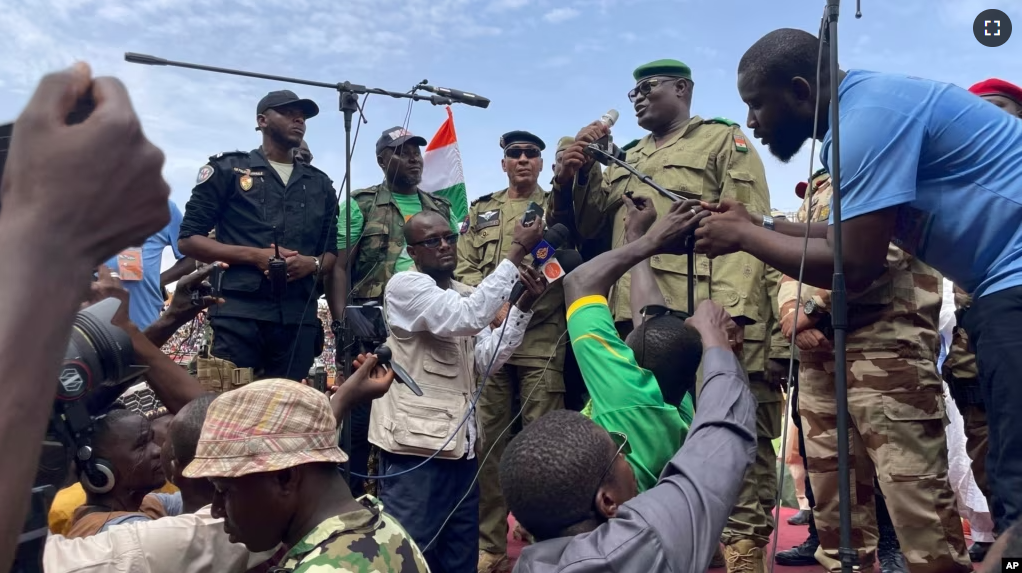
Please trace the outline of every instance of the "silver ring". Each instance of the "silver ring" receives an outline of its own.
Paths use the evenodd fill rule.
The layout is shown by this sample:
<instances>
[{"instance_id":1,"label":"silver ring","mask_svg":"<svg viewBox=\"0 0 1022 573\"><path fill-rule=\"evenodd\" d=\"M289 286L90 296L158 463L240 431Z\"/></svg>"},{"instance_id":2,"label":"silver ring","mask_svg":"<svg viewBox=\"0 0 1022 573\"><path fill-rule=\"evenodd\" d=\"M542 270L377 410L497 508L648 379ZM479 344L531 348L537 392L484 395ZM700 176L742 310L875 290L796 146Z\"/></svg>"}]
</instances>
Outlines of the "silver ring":
<instances>
[{"instance_id":1,"label":"silver ring","mask_svg":"<svg viewBox=\"0 0 1022 573\"><path fill-rule=\"evenodd\" d=\"M111 272L110 275L113 278L119 279L121 278L118 272Z\"/></svg>"}]
</instances>

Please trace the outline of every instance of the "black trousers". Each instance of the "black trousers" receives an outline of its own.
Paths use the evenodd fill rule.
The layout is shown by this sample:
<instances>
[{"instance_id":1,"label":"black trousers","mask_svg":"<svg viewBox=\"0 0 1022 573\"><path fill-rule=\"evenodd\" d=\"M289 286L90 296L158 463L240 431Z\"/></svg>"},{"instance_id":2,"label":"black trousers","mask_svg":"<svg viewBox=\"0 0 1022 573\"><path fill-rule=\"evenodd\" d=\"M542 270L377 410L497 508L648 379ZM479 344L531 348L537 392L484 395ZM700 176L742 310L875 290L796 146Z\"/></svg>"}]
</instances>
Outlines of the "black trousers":
<instances>
[{"instance_id":1,"label":"black trousers","mask_svg":"<svg viewBox=\"0 0 1022 573\"><path fill-rule=\"evenodd\" d=\"M322 351L324 335L322 325L282 325L278 322L231 317L214 316L210 319L213 332L212 356L233 362L239 368L252 368L256 379L281 378L298 381L307 377L315 359Z\"/></svg>"},{"instance_id":2,"label":"black trousers","mask_svg":"<svg viewBox=\"0 0 1022 573\"><path fill-rule=\"evenodd\" d=\"M987 479L991 493L991 510L996 533L1003 533L1022 517L1022 426L1016 418L1022 405L1022 287L1015 287L975 299L964 320L970 343L976 352L980 383L987 414L989 433L989 448L987 456Z\"/></svg>"},{"instance_id":3,"label":"black trousers","mask_svg":"<svg viewBox=\"0 0 1022 573\"><path fill-rule=\"evenodd\" d=\"M479 486L473 482L478 469L477 458L455 460L433 459L420 467L397 477L384 479L380 483L381 497L385 510L401 524L417 544L433 573L477 573L479 546ZM415 467L425 461L425 457L402 455L381 451L380 475L397 474ZM432 545L427 544L436 536ZM449 514L451 518L443 525Z\"/></svg>"}]
</instances>

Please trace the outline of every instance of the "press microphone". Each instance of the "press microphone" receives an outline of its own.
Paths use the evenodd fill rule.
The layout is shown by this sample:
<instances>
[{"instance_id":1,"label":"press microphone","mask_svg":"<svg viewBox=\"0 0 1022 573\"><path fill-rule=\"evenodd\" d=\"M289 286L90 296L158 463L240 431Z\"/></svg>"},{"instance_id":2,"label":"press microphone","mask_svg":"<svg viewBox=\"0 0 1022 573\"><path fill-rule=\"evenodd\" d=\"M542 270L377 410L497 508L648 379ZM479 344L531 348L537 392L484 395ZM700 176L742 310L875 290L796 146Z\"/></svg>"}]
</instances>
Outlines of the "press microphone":
<instances>
[{"instance_id":1,"label":"press microphone","mask_svg":"<svg viewBox=\"0 0 1022 573\"><path fill-rule=\"evenodd\" d=\"M609 128L613 127L616 122L619 118L619 113L616 109L611 109L600 118L598 122L602 123Z\"/></svg>"},{"instance_id":2,"label":"press microphone","mask_svg":"<svg viewBox=\"0 0 1022 573\"><path fill-rule=\"evenodd\" d=\"M562 224L558 223L546 230L542 239L532 250L533 261L532 266L544 273L544 267L554 259L558 248L568 242L571 237L569 230ZM526 290L526 285L519 280L513 287L509 297L510 305L516 304ZM553 282L549 277L548 281ZM557 276L554 280L561 277Z\"/></svg>"},{"instance_id":3,"label":"press microphone","mask_svg":"<svg viewBox=\"0 0 1022 573\"><path fill-rule=\"evenodd\" d=\"M461 91L456 89L423 85L418 86L418 88L442 96L447 97L456 102L476 107L486 108L490 105L490 100L486 98L472 93Z\"/></svg>"}]
</instances>

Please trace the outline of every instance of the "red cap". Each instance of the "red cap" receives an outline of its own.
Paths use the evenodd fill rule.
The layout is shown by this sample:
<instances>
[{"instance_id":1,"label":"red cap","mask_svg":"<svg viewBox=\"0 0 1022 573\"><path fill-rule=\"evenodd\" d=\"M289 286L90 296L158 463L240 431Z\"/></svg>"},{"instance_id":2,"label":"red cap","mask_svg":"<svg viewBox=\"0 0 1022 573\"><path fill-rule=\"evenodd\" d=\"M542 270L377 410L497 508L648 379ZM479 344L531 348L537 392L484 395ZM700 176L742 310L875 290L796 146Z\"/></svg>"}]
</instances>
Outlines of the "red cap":
<instances>
[{"instance_id":1,"label":"red cap","mask_svg":"<svg viewBox=\"0 0 1022 573\"><path fill-rule=\"evenodd\" d=\"M805 198L805 194L808 187L808 182L802 181L796 185L795 192L798 198L803 199Z\"/></svg>"},{"instance_id":2,"label":"red cap","mask_svg":"<svg viewBox=\"0 0 1022 573\"><path fill-rule=\"evenodd\" d=\"M968 90L975 95L982 96L996 95L1006 97L1022 105L1022 89L1018 86L997 78L992 78L975 84Z\"/></svg>"}]
</instances>

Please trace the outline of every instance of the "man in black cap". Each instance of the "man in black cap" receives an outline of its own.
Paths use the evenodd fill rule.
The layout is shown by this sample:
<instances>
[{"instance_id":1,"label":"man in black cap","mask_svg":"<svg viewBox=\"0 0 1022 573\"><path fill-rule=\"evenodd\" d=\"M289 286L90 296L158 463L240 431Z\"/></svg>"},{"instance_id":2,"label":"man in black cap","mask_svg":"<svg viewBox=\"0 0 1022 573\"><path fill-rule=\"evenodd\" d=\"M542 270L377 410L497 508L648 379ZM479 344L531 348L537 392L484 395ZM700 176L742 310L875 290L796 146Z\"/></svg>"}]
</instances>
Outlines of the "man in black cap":
<instances>
[{"instance_id":1,"label":"man in black cap","mask_svg":"<svg viewBox=\"0 0 1022 573\"><path fill-rule=\"evenodd\" d=\"M506 563L507 509L502 497L498 476L499 461L511 435L503 430L509 426L515 414L512 404L518 401L522 408L522 424L526 425L553 410L564 408L564 388L563 372L566 349L566 320L563 291L559 282L554 282L533 305L533 313L522 342L504 366L492 373L486 382L477 405L477 410L483 435L483 452L490 452L480 473L480 550L479 571L498 571ZM494 271L512 247L514 227L532 204L545 206L549 195L537 183L543 168L542 152L546 144L537 136L526 131L512 131L501 136L499 144L503 151L502 168L508 177L508 188L480 197L471 203L468 216L468 229L459 245L459 261L455 277L462 283L475 286ZM531 255L526 257L525 264L533 262ZM506 304L501 316L508 311Z\"/></svg>"},{"instance_id":2,"label":"man in black cap","mask_svg":"<svg viewBox=\"0 0 1022 573\"><path fill-rule=\"evenodd\" d=\"M216 154L199 170L196 185L188 202L180 231L179 248L182 253L204 262L222 261L228 264L220 283L226 302L210 312L213 340L205 372L216 372L224 391L258 378L304 379L323 346L323 329L313 300L322 293L320 278L329 273L336 256L336 197L330 177L318 169L295 159L295 149L301 145L306 129L305 121L319 113L318 105L287 90L269 92L256 107L257 130L262 133L262 146L250 152L236 151ZM286 265L283 282L274 288L269 277L270 260L279 253ZM215 229L215 240L207 235Z\"/></svg>"},{"instance_id":3,"label":"man in black cap","mask_svg":"<svg viewBox=\"0 0 1022 573\"><path fill-rule=\"evenodd\" d=\"M341 323L345 306L374 302L382 305L385 285L395 273L410 269L413 263L406 251L403 230L406 220L421 211L435 211L450 221L456 233L460 222L454 220L450 203L444 198L423 192L418 187L422 177L423 161L421 148L428 143L422 136L416 136L399 125L383 131L376 143L377 161L385 176L382 183L352 192L351 203L339 210L336 233L337 264L333 268L327 298L332 317L331 328L336 340L341 337ZM370 403L352 409L352 445L349 462L353 473L366 475L369 455L368 432ZM363 494L364 484L352 476L351 487L356 496ZM351 259L350 295L344 288L349 255ZM342 363L345 353L339 348L335 357L342 372L347 372ZM351 237L347 237L347 219L351 215ZM372 348L356 349L353 356L362 351L371 352Z\"/></svg>"}]
</instances>

